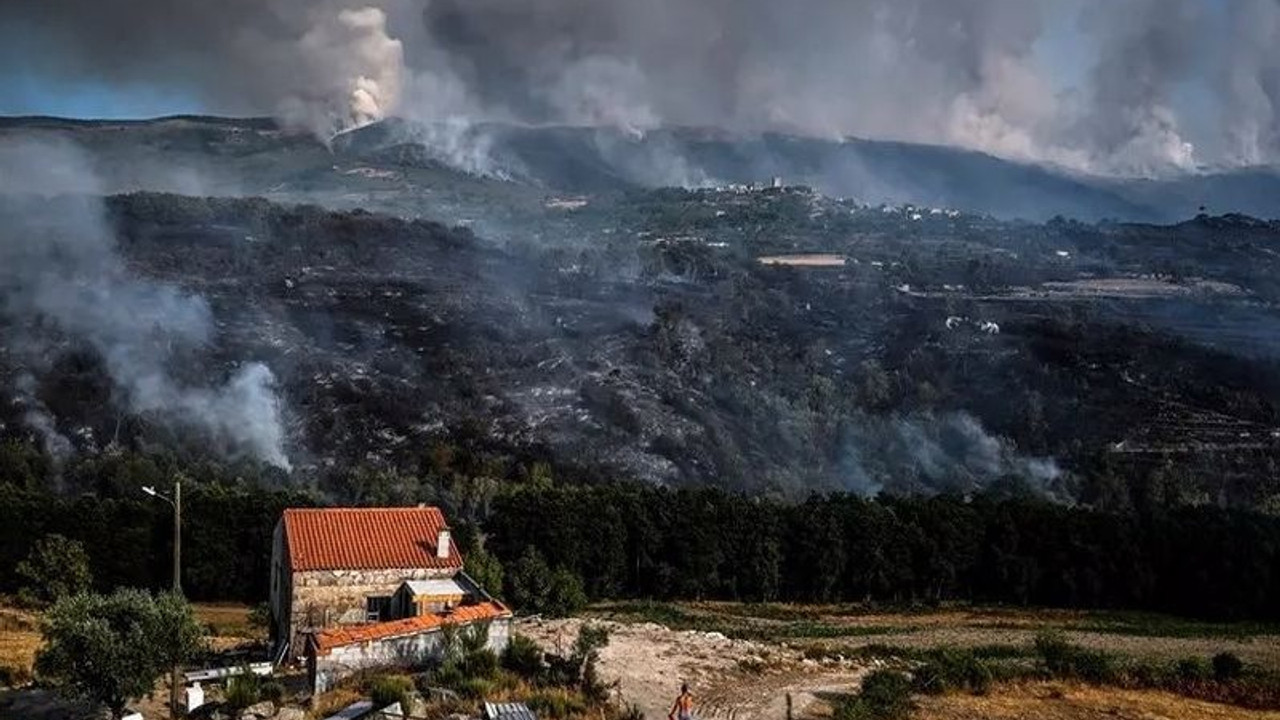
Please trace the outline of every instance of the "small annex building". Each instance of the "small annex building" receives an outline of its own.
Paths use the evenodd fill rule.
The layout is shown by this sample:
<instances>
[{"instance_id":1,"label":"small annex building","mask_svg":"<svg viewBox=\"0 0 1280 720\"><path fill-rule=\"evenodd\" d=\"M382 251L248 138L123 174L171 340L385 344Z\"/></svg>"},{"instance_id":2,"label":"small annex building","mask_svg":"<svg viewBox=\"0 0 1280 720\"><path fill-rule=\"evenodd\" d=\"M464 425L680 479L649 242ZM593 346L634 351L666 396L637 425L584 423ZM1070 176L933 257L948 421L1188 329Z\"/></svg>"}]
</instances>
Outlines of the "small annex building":
<instances>
[{"instance_id":1,"label":"small annex building","mask_svg":"<svg viewBox=\"0 0 1280 720\"><path fill-rule=\"evenodd\" d=\"M486 625L490 647L499 653L507 645L511 612L463 572L463 559L454 543L442 512L433 506L402 508L317 508L285 510L275 530L271 569L270 599L274 656L278 662L306 659L315 691L321 691L340 678L366 668L421 665L434 659L441 652L439 630L446 625Z\"/></svg>"}]
</instances>

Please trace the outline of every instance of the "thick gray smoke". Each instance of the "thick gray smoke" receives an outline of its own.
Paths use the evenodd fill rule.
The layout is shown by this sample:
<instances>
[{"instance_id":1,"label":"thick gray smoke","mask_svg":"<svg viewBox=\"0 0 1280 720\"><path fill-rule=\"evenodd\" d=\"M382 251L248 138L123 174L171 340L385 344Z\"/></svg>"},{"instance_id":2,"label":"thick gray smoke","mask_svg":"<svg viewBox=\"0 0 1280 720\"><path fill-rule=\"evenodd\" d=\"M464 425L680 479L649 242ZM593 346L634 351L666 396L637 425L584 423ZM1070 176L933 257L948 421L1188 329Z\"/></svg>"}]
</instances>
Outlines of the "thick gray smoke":
<instances>
[{"instance_id":1,"label":"thick gray smoke","mask_svg":"<svg viewBox=\"0 0 1280 720\"><path fill-rule=\"evenodd\" d=\"M0 37L6 64L40 77L70 77L79 82L103 82L121 87L144 86L181 94L193 93L217 113L270 114L326 138L339 131L385 117L397 108L404 81L403 45L387 35L386 16L381 8L355 2L296 0L139 0L126 3L105 3L94 0L6 0L0 7Z\"/></svg>"},{"instance_id":2,"label":"thick gray smoke","mask_svg":"<svg viewBox=\"0 0 1280 720\"><path fill-rule=\"evenodd\" d=\"M118 253L92 171L79 150L63 141L29 138L0 141L0 196L11 202L26 202L20 218L11 218L0 229L0 312L4 317L4 341L32 370L45 368L64 342L88 345L99 355L113 383L117 402L127 409L171 424L198 429L231 454L247 454L279 467L289 469L281 411L270 369L256 362L245 365L222 387L195 387L182 384L167 369L176 352L204 347L212 340L213 322L208 304L176 287L135 276ZM26 419L56 457L70 446L58 433L49 411L35 399L34 382L29 376L18 383ZM54 201L36 200L33 196L71 193Z\"/></svg>"},{"instance_id":3,"label":"thick gray smoke","mask_svg":"<svg viewBox=\"0 0 1280 720\"><path fill-rule=\"evenodd\" d=\"M1002 481L1015 480L1038 496L1061 500L1070 496L1062 486L1065 476L1052 459L1028 458L1021 455L1009 444L988 434L977 419L965 412L883 419L868 417L852 433L841 468L845 488L866 496L874 496L884 492L901 495L980 491Z\"/></svg>"},{"instance_id":4,"label":"thick gray smoke","mask_svg":"<svg viewBox=\"0 0 1280 720\"><path fill-rule=\"evenodd\" d=\"M1280 3L1276 0L1232 0L1232 24L1227 31L1231 39L1218 88L1222 94L1228 129L1228 157L1237 164L1275 163L1280 152L1280 51Z\"/></svg>"},{"instance_id":5,"label":"thick gray smoke","mask_svg":"<svg viewBox=\"0 0 1280 720\"><path fill-rule=\"evenodd\" d=\"M1279 0L562 0L138 0L123 5L92 0L10 0L2 7L8 54L37 77L63 76L179 89L202 97L213 112L268 112L324 135L393 114L429 121L483 120L606 125L637 133L662 125L711 126L741 131L786 130L827 137L858 136L951 144L1095 172L1153 174L1218 164L1280 162ZM467 136L444 132L445 144ZM467 147L459 158L477 158Z\"/></svg>"}]
</instances>

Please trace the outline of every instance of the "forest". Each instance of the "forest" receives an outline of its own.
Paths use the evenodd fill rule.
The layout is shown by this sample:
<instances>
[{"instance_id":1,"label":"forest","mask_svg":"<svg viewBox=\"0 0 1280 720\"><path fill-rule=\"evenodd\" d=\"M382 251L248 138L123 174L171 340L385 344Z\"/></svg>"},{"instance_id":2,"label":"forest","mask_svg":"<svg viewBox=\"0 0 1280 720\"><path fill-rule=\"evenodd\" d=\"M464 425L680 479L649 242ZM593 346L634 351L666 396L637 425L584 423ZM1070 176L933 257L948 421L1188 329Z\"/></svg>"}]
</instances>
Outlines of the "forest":
<instances>
[{"instance_id":1,"label":"forest","mask_svg":"<svg viewBox=\"0 0 1280 720\"><path fill-rule=\"evenodd\" d=\"M535 463L497 484L457 475L422 482L420 495L399 500L439 503L454 523L465 554L489 560L486 579L501 578L506 567L506 593L521 596L529 565L578 579L588 599L694 599L842 603L903 607L955 602L1040 607L1133 609L1220 620L1278 620L1280 611L1280 518L1250 511L1184 506L1120 513L1046 502L1012 481L979 494L866 498L845 494L821 494L800 502L761 498L719 488L671 489L640 483L599 481L587 484L554 480L548 468ZM83 463L62 482L76 484L82 492L59 491L40 480L39 454L9 443L0 448L0 565L13 568L42 536L60 534L84 544L98 585L161 588L170 583L171 508L139 492L140 484L165 485L172 468L147 457L125 455ZM192 467L184 493L183 587L194 600L265 601L272 530L284 507L333 503L333 497L315 491L280 488L245 467ZM0 574L0 592L13 592L17 577ZM360 502L385 505L386 498L370 493Z\"/></svg>"}]
</instances>

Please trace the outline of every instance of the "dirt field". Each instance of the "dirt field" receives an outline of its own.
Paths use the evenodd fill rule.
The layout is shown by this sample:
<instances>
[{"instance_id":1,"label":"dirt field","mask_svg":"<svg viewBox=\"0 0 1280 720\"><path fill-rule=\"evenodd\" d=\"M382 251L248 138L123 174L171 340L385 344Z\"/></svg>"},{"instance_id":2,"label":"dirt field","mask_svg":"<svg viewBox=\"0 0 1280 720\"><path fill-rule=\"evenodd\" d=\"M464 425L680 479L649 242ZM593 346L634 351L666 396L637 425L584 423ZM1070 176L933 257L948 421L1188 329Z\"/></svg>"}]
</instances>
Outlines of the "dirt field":
<instances>
[{"instance_id":1,"label":"dirt field","mask_svg":"<svg viewBox=\"0 0 1280 720\"><path fill-rule=\"evenodd\" d=\"M607 681L618 681L623 700L639 705L648 719L659 720L665 717L683 682L688 682L698 701L699 717L735 720L780 720L785 717L786 694L791 692L797 716L822 693L855 691L868 668L837 662L820 663L805 659L795 650L776 645L731 639L714 632L674 631L653 623L631 624L602 621L610 631L610 643L601 653L601 672ZM552 621L520 620L515 630L532 638L551 651L566 652L584 621L573 619Z\"/></svg>"},{"instance_id":2,"label":"dirt field","mask_svg":"<svg viewBox=\"0 0 1280 720\"><path fill-rule=\"evenodd\" d=\"M1130 656L1173 660L1193 655L1208 657L1223 651L1233 652L1249 663L1280 669L1280 627L1204 623L1154 615L1048 610L1023 610L972 608L914 612L868 613L855 608L834 606L747 605L726 603L686 603L660 606L663 625L716 630L731 636L784 642L796 647L820 647L855 650L872 644L912 648L929 648L941 646L1030 645L1037 633L1046 629L1063 630L1073 642L1092 648ZM652 608L634 605L605 606L596 613L607 619L631 620L652 615Z\"/></svg>"},{"instance_id":3,"label":"dirt field","mask_svg":"<svg viewBox=\"0 0 1280 720\"><path fill-rule=\"evenodd\" d=\"M39 618L36 614L18 609L0 606L0 668L10 668L29 675L37 652L42 643L39 631ZM228 650L262 637L262 632L249 625L249 608L242 605L214 604L196 604L195 609L197 619L212 631L207 640L215 650Z\"/></svg>"},{"instance_id":4,"label":"dirt field","mask_svg":"<svg viewBox=\"0 0 1280 720\"><path fill-rule=\"evenodd\" d=\"M41 638L38 630L39 620L36 615L20 610L0 607L0 668L6 668L24 673L29 673L34 662L35 655L41 643Z\"/></svg>"},{"instance_id":5,"label":"dirt field","mask_svg":"<svg viewBox=\"0 0 1280 720\"><path fill-rule=\"evenodd\" d=\"M616 605L596 608L592 615L611 630L611 641L600 657L605 680L617 681L623 700L637 704L650 720L664 719L682 681L689 682L697 700L699 716L711 720L783 720L790 694L794 716L800 720L829 717L833 700L857 690L863 677L877 666L874 661L837 659L818 661L805 656L816 647L854 650L873 644L907 647L1029 645L1037 632L1047 627L1064 630L1073 641L1112 652L1147 658L1207 657L1224 650L1234 651L1248 662L1276 667L1280 660L1280 636L1270 627L1222 626L1151 616L1045 611L959 610L919 613L856 614L849 609L704 603L654 606ZM962 695L920 699L920 720L955 720L977 718L1052 720L1203 718L1210 720L1254 718L1280 720L1280 715L1200 702L1167 693L1096 688L1057 683L1000 688L985 697ZM566 651L584 620L548 621L520 620L515 629L554 651ZM643 620L663 616L663 624Z\"/></svg>"}]
</instances>

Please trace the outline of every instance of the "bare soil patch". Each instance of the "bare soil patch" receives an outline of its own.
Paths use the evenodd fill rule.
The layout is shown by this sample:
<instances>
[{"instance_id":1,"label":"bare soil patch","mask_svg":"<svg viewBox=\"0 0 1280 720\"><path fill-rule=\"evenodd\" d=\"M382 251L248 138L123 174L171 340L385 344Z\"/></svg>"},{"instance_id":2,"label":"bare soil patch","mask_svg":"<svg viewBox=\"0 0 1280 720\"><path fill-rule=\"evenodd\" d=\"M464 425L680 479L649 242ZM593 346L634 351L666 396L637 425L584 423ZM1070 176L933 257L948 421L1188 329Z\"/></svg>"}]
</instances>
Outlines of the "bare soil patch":
<instances>
[{"instance_id":1,"label":"bare soil patch","mask_svg":"<svg viewBox=\"0 0 1280 720\"><path fill-rule=\"evenodd\" d=\"M610 643L601 653L600 669L606 682L617 682L622 701L637 704L650 720L665 718L683 682L689 683L697 701L696 711L700 718L736 720L779 720L785 716L786 695L790 692L797 717L825 692L855 692L867 668L839 662L822 663L805 659L798 650L773 644L731 639L717 632L677 631L652 623L630 624L596 620L610 630ZM550 651L567 652L584 620L553 620L526 619L518 621L515 630L530 637Z\"/></svg>"}]
</instances>

